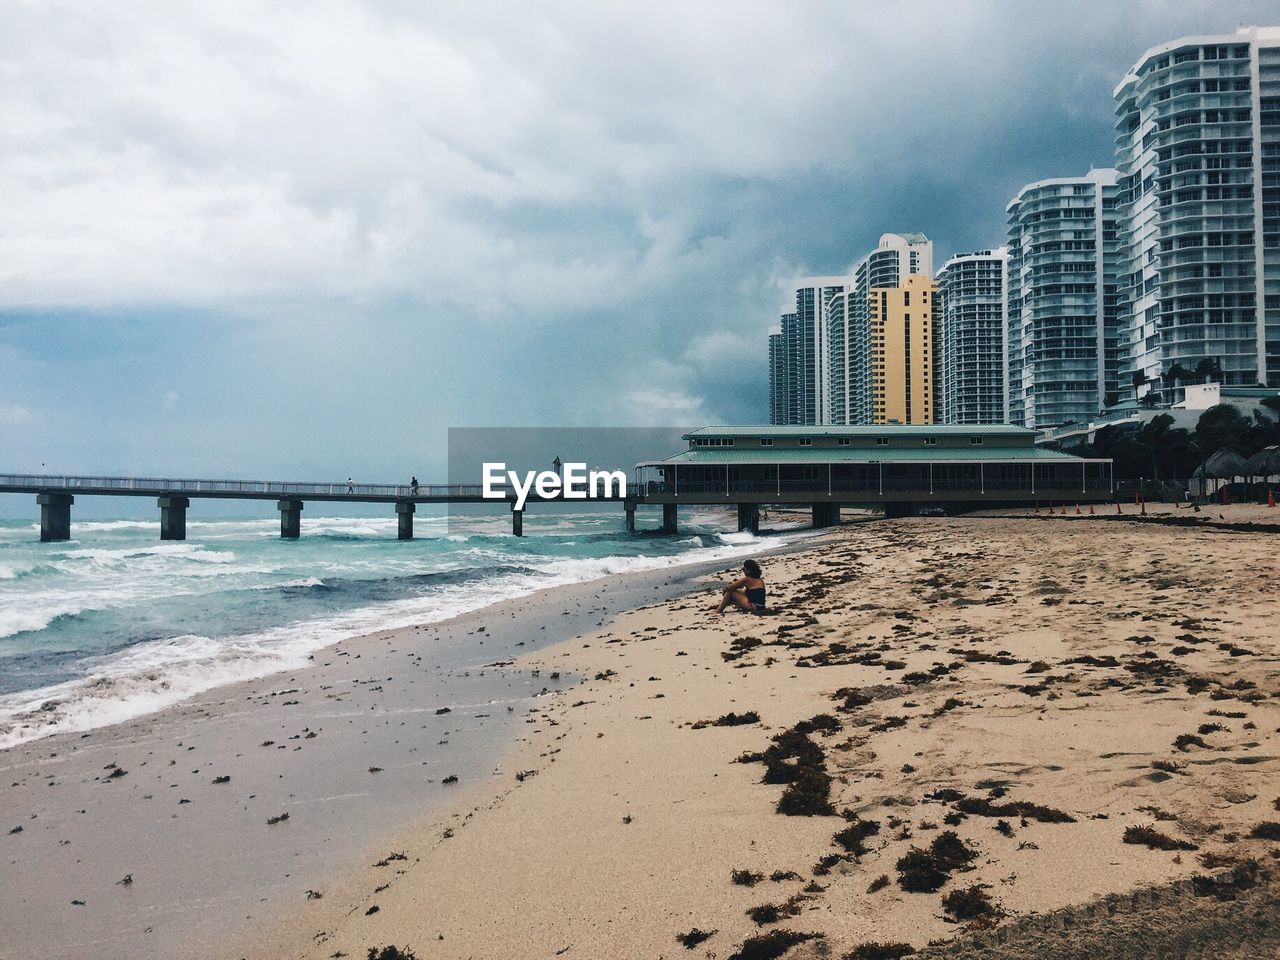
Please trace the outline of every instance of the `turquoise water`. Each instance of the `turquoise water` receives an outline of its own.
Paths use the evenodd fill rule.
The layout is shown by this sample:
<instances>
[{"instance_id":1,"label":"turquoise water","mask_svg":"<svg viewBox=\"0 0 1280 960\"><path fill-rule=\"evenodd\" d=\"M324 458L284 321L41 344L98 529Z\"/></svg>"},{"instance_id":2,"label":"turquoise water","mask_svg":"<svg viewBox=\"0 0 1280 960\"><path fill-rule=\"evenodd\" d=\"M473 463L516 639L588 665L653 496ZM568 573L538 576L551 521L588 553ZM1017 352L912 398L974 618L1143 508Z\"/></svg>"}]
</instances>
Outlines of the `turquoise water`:
<instances>
[{"instance_id":1,"label":"turquoise water","mask_svg":"<svg viewBox=\"0 0 1280 960\"><path fill-rule=\"evenodd\" d=\"M277 518L189 521L186 542L159 542L157 521L128 519L73 522L73 541L41 545L34 522L0 520L0 748L56 732L81 731L145 714L217 686L301 666L314 650L348 637L379 629L436 621L543 588L624 572L749 554L783 542L777 537L755 538L726 529L727 514L683 514L680 535L627 535L618 512L525 516L525 538L511 537L508 517L417 517L415 541L397 542L395 517L305 517L298 541L281 541Z\"/></svg>"}]
</instances>

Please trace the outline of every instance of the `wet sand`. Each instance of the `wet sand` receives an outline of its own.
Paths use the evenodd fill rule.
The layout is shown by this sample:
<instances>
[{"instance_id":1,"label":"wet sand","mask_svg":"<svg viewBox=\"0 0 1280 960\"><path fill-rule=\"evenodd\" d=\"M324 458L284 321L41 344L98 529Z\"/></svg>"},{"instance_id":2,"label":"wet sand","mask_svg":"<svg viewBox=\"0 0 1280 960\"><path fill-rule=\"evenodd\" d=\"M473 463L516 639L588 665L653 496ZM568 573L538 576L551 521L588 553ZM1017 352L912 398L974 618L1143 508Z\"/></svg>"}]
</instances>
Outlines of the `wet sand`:
<instances>
[{"instance_id":1,"label":"wet sand","mask_svg":"<svg viewBox=\"0 0 1280 960\"><path fill-rule=\"evenodd\" d=\"M752 938L813 934L786 956L853 956L869 942L911 946L1008 930L1014 938L1039 916L1060 917L1099 898L1260 863L1264 873L1280 851L1280 590L1276 578L1276 511L1253 507L1206 508L1188 527L1168 522L1191 514L1152 506L1149 521L1086 515L936 518L846 526L819 548L765 564L775 616L711 615L712 588L622 616L604 627L520 658L519 668L589 677L580 687L537 701L498 777L381 842L382 856L263 924L234 955L249 957L357 957L394 943L423 957L735 957ZM1106 934L1141 939L1146 921L1212 955L1222 918L1211 895L1185 885L1197 908L1135 915ZM1232 944L1233 956L1275 956L1275 928L1236 925L1257 943ZM710 933L688 950L676 937ZM1114 955L1148 955L1113 941Z\"/></svg>"},{"instance_id":2,"label":"wet sand","mask_svg":"<svg viewBox=\"0 0 1280 960\"><path fill-rule=\"evenodd\" d=\"M232 945L271 917L317 901L334 878L369 860L380 839L465 796L490 795L510 782L509 746L525 729L526 714L545 698L580 684L580 675L511 662L517 656L599 628L617 612L680 595L718 565L700 564L551 589L447 622L353 639L317 652L308 668L208 692L162 712L88 733L53 736L0 752L0 958L221 958L233 955Z\"/></svg>"}]
</instances>

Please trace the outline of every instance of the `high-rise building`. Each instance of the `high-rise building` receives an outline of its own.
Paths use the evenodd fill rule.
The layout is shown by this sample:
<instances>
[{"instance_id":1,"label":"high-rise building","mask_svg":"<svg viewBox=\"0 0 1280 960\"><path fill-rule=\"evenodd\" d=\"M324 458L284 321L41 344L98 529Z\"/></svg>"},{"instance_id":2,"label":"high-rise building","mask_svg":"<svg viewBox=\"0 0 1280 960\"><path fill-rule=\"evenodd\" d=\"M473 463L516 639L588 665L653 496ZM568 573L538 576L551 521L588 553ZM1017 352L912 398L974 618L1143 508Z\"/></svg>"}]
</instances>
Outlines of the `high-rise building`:
<instances>
[{"instance_id":1,"label":"high-rise building","mask_svg":"<svg viewBox=\"0 0 1280 960\"><path fill-rule=\"evenodd\" d=\"M868 298L869 307L871 424L929 424L938 422L935 416L936 325L937 287L927 275L917 273L907 276L899 286L871 288Z\"/></svg>"},{"instance_id":2,"label":"high-rise building","mask_svg":"<svg viewBox=\"0 0 1280 960\"><path fill-rule=\"evenodd\" d=\"M873 384L870 294L873 289L897 287L911 275L931 276L933 268L933 244L922 233L882 234L877 248L859 259L842 289L830 292L827 313L829 422L836 424L867 424L876 422Z\"/></svg>"},{"instance_id":3,"label":"high-rise building","mask_svg":"<svg viewBox=\"0 0 1280 960\"><path fill-rule=\"evenodd\" d=\"M781 315L777 341L770 333L770 411L779 424L819 424L827 421L828 387L827 364L829 360L825 306L829 294L843 290L846 278L808 278L801 281L795 292L795 311Z\"/></svg>"},{"instance_id":4,"label":"high-rise building","mask_svg":"<svg viewBox=\"0 0 1280 960\"><path fill-rule=\"evenodd\" d=\"M769 341L770 413L772 422L778 425L797 424L802 422L798 417L798 393L796 387L799 338L796 313L785 313L780 316L779 325L770 332Z\"/></svg>"},{"instance_id":5,"label":"high-rise building","mask_svg":"<svg viewBox=\"0 0 1280 960\"><path fill-rule=\"evenodd\" d=\"M1008 416L1011 423L1039 429L1093 418L1118 391L1115 275L1117 255L1117 172L1113 169L1096 169L1081 177L1042 180L1026 185L1008 205Z\"/></svg>"},{"instance_id":6,"label":"high-rise building","mask_svg":"<svg viewBox=\"0 0 1280 960\"><path fill-rule=\"evenodd\" d=\"M780 325L769 331L769 422L773 425L783 425L789 423L788 399L790 394L787 375L787 360L786 345Z\"/></svg>"},{"instance_id":7,"label":"high-rise building","mask_svg":"<svg viewBox=\"0 0 1280 960\"><path fill-rule=\"evenodd\" d=\"M847 282L845 277L810 277L801 281L796 290L796 312L799 343L796 374L797 424L817 424L829 422L829 378L827 374L830 361L826 310L832 295L842 292Z\"/></svg>"},{"instance_id":8,"label":"high-rise building","mask_svg":"<svg viewBox=\"0 0 1280 960\"><path fill-rule=\"evenodd\" d=\"M1237 386L1280 385L1280 28L1253 28L1233 34L1187 37L1147 50L1116 88L1116 156L1124 221L1118 279L1120 306L1120 387L1144 393L1143 380L1155 381L1177 367L1191 375L1204 364L1219 367L1221 383ZM1167 378L1169 388L1186 382L1189 377ZM1165 401L1181 399L1168 391Z\"/></svg>"},{"instance_id":9,"label":"high-rise building","mask_svg":"<svg viewBox=\"0 0 1280 960\"><path fill-rule=\"evenodd\" d=\"M934 363L940 367L940 404L934 411L943 423L969 425L1007 423L1005 342L1007 334L1006 279L1008 252L1003 248L956 255L945 263L936 280L939 295L940 347Z\"/></svg>"}]
</instances>

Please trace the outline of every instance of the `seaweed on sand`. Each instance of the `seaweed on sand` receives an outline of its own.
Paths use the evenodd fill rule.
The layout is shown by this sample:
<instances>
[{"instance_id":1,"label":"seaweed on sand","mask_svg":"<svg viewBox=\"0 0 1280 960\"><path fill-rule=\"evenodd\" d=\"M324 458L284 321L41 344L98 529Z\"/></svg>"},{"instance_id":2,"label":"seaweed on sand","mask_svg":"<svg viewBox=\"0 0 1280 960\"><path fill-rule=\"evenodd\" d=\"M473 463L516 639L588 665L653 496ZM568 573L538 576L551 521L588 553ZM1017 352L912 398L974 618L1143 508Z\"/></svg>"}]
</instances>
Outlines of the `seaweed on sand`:
<instances>
[{"instance_id":1,"label":"seaweed on sand","mask_svg":"<svg viewBox=\"0 0 1280 960\"><path fill-rule=\"evenodd\" d=\"M897 861L898 883L905 892L933 892L939 889L949 878L946 872L939 870L933 858L928 851L913 847Z\"/></svg>"},{"instance_id":2,"label":"seaweed on sand","mask_svg":"<svg viewBox=\"0 0 1280 960\"><path fill-rule=\"evenodd\" d=\"M416 955L408 948L399 948L393 945L388 945L380 949L375 947L369 947L366 956L366 960L416 960Z\"/></svg>"},{"instance_id":3,"label":"seaweed on sand","mask_svg":"<svg viewBox=\"0 0 1280 960\"><path fill-rule=\"evenodd\" d=\"M906 892L934 892L947 882L952 871L966 868L970 862L978 856L978 852L964 843L954 831L945 831L934 838L928 850L913 847L895 863L899 874L898 883Z\"/></svg>"},{"instance_id":4,"label":"seaweed on sand","mask_svg":"<svg viewBox=\"0 0 1280 960\"><path fill-rule=\"evenodd\" d=\"M831 778L824 769L811 767L803 769L799 777L785 788L776 808L778 813L790 816L818 816L833 815L835 811L830 799Z\"/></svg>"},{"instance_id":5,"label":"seaweed on sand","mask_svg":"<svg viewBox=\"0 0 1280 960\"><path fill-rule=\"evenodd\" d=\"M692 950L715 934L717 930L704 931L695 927L686 933L677 935L676 938L685 948Z\"/></svg>"},{"instance_id":6,"label":"seaweed on sand","mask_svg":"<svg viewBox=\"0 0 1280 960\"><path fill-rule=\"evenodd\" d=\"M993 803L990 799L977 797L964 797L956 802L956 809L965 814L988 817L1018 817L1046 823L1076 823L1075 818L1063 811L1028 801L1012 801L1004 803Z\"/></svg>"},{"instance_id":7,"label":"seaweed on sand","mask_svg":"<svg viewBox=\"0 0 1280 960\"><path fill-rule=\"evenodd\" d=\"M741 713L729 712L713 720L705 720L692 723L692 729L702 729L709 726L723 727L754 724L760 721L760 715L752 709Z\"/></svg>"},{"instance_id":8,"label":"seaweed on sand","mask_svg":"<svg viewBox=\"0 0 1280 960\"><path fill-rule=\"evenodd\" d=\"M762 881L764 877L762 873L752 871L748 869L733 869L731 872L731 879L734 884L751 887Z\"/></svg>"},{"instance_id":9,"label":"seaweed on sand","mask_svg":"<svg viewBox=\"0 0 1280 960\"><path fill-rule=\"evenodd\" d=\"M824 934L776 929L746 939L735 953L730 956L727 960L776 960L797 944L822 938Z\"/></svg>"},{"instance_id":10,"label":"seaweed on sand","mask_svg":"<svg viewBox=\"0 0 1280 960\"><path fill-rule=\"evenodd\" d=\"M935 862L941 869L949 871L963 868L978 856L978 852L964 843L954 831L945 831L933 839L930 848L930 852Z\"/></svg>"},{"instance_id":11,"label":"seaweed on sand","mask_svg":"<svg viewBox=\"0 0 1280 960\"><path fill-rule=\"evenodd\" d=\"M762 752L744 754L739 758L739 762L762 762L767 766L762 782L788 784L777 804L777 812L787 815L830 815L835 812L829 798L831 779L825 769L825 758L821 748L810 738L809 733L819 729L839 729L839 722L832 717L821 714L775 736L771 745Z\"/></svg>"},{"instance_id":12,"label":"seaweed on sand","mask_svg":"<svg viewBox=\"0 0 1280 960\"><path fill-rule=\"evenodd\" d=\"M1250 838L1276 841L1280 841L1280 823L1272 821L1265 821L1256 825L1249 834Z\"/></svg>"},{"instance_id":13,"label":"seaweed on sand","mask_svg":"<svg viewBox=\"0 0 1280 960\"><path fill-rule=\"evenodd\" d=\"M850 825L834 834L832 841L854 856L860 856L870 851L863 842L869 837L880 832L880 822L873 820L863 820L855 815Z\"/></svg>"},{"instance_id":14,"label":"seaweed on sand","mask_svg":"<svg viewBox=\"0 0 1280 960\"><path fill-rule=\"evenodd\" d=\"M970 921L993 918L999 915L998 909L981 884L975 884L966 888L954 889L942 899L943 910L948 916L957 921Z\"/></svg>"},{"instance_id":15,"label":"seaweed on sand","mask_svg":"<svg viewBox=\"0 0 1280 960\"><path fill-rule=\"evenodd\" d=\"M1191 851L1199 849L1196 844L1174 838L1162 833L1148 825L1134 825L1126 828L1123 837L1123 842L1127 844L1146 846L1151 849L1166 851Z\"/></svg>"},{"instance_id":16,"label":"seaweed on sand","mask_svg":"<svg viewBox=\"0 0 1280 960\"><path fill-rule=\"evenodd\" d=\"M861 945L843 956L841 960L896 960L913 955L917 951L908 943L891 943L869 942Z\"/></svg>"}]
</instances>

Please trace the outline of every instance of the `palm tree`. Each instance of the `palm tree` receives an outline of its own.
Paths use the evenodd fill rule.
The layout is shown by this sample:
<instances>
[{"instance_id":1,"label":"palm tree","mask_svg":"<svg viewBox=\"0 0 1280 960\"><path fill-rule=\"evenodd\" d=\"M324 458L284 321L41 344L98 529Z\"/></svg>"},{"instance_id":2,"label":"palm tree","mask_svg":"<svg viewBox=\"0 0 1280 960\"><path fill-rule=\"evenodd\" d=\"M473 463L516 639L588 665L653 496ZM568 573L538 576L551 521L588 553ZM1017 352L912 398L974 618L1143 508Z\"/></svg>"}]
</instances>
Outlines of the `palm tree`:
<instances>
[{"instance_id":1,"label":"palm tree","mask_svg":"<svg viewBox=\"0 0 1280 960\"><path fill-rule=\"evenodd\" d=\"M1175 389L1180 387L1182 381L1188 380L1194 375L1178 362L1174 362L1162 375L1162 379L1166 387L1173 386Z\"/></svg>"},{"instance_id":2,"label":"palm tree","mask_svg":"<svg viewBox=\"0 0 1280 960\"><path fill-rule=\"evenodd\" d=\"M1218 357L1205 357L1199 361L1195 369L1195 375L1202 383L1215 382L1221 382L1223 372Z\"/></svg>"},{"instance_id":3,"label":"palm tree","mask_svg":"<svg viewBox=\"0 0 1280 960\"><path fill-rule=\"evenodd\" d=\"M1138 395L1137 391L1148 382L1147 374L1143 371L1139 370L1133 373L1131 377L1131 382L1133 387L1136 401Z\"/></svg>"}]
</instances>

